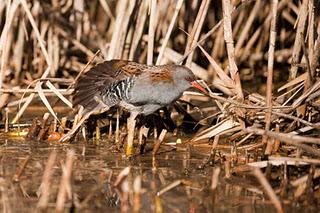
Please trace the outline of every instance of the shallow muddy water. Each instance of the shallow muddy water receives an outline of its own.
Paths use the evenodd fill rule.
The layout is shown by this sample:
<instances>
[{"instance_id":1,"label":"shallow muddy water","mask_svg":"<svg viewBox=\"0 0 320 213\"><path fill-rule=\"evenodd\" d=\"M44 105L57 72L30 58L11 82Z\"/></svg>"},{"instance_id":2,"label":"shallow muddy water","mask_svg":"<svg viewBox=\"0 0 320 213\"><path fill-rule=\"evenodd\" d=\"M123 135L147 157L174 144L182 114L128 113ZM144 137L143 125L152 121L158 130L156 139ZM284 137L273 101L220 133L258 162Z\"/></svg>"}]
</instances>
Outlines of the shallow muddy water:
<instances>
[{"instance_id":1,"label":"shallow muddy water","mask_svg":"<svg viewBox=\"0 0 320 213\"><path fill-rule=\"evenodd\" d=\"M32 212L36 209L39 198L39 189L48 158L53 149L57 151L57 157L53 170L48 207L49 211L54 211L62 173L62 167L66 159L66 155L69 150L74 150L75 158L72 169L72 200L67 198L65 212L73 211L80 212L118 212L127 208L129 212L133 212L133 208L140 205L140 212L275 212L273 205L259 190L255 192L250 184L257 184L239 177L234 177L230 179L225 179L221 171L218 187L214 197L211 189L212 169L220 164L202 166L204 158L201 154L191 153L186 146L180 145L169 151L162 151L153 159L151 153L138 156L128 161L121 152L115 151L115 146L102 140L99 145L81 142L73 144L52 144L41 142L27 141L21 138L6 139L2 137L0 143L0 189L1 193L0 210L10 212ZM134 203L135 196L132 192L133 183L137 176L141 176L140 202ZM125 180L126 184L121 184L115 188L114 184L120 171L129 166L131 169L128 176ZM24 169L21 171L22 164L30 157ZM169 191L164 191L165 187L175 185ZM18 174L18 180L14 182L13 177ZM126 204L120 201L126 199ZM124 195L125 190L129 192Z\"/></svg>"}]
</instances>

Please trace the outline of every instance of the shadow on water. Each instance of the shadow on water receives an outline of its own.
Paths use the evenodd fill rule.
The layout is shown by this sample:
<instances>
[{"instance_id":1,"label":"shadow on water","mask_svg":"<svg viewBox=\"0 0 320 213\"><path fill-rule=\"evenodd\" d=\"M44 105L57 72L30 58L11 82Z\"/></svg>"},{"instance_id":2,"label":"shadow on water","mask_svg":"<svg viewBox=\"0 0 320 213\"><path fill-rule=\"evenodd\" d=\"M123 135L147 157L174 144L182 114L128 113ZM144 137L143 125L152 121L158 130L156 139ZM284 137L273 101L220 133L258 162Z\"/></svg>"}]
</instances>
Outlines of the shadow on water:
<instances>
[{"instance_id":1,"label":"shadow on water","mask_svg":"<svg viewBox=\"0 0 320 213\"><path fill-rule=\"evenodd\" d=\"M154 158L149 154L142 155L130 160L125 159L120 152L114 151L114 146L102 141L99 145L85 144L80 142L75 144L57 144L41 143L19 139L8 139L2 138L0 142L0 187L1 195L0 208L9 212L26 212L33 211L37 206L39 195L39 191L48 157L53 150L57 150L57 157L52 176L48 209L54 211L62 173L61 167L66 159L66 153L71 149L75 151L76 158L72 170L72 199L69 199L66 205L66 210L71 210L74 206L76 211L83 212L99 211L110 212L118 212L122 207L121 201L122 191L121 187L113 187L119 173L129 165L131 169L126 181L129 183L128 204L131 213L133 203L132 186L136 177L140 175L142 188L140 192L140 212L275 212L275 208L263 195L260 191L254 191L243 177L227 179L220 175L218 187L214 198L211 189L211 183L213 168L220 165L208 165L200 167L204 157L196 154L190 154L190 150L181 145L170 151L162 152ZM27 157L31 157L19 176L19 180L14 182L13 177L19 173L19 169ZM168 186L174 186L168 191L163 190Z\"/></svg>"}]
</instances>

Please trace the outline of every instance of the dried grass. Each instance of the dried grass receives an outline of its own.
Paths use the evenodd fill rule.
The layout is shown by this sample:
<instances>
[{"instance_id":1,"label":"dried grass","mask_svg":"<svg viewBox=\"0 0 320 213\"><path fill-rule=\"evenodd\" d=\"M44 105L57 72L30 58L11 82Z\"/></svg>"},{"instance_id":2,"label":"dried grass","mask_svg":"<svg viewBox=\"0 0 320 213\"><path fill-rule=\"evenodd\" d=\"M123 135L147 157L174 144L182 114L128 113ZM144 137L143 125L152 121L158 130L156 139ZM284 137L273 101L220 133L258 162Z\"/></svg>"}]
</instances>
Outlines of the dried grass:
<instances>
[{"instance_id":1,"label":"dried grass","mask_svg":"<svg viewBox=\"0 0 320 213\"><path fill-rule=\"evenodd\" d=\"M54 118L58 120L60 116L55 113L55 101L51 103L47 96L52 95L71 108L70 94L73 90L67 87L93 62L118 58L127 59L149 64L182 63L191 68L197 77L206 81L210 96L206 97L192 93L185 96L188 100L201 102L210 101L209 113L219 116L209 117L205 127L192 140L192 145L208 147L212 152L226 150L224 158L228 169L228 177L234 161L241 161L239 156L244 155L240 151L270 154L278 154L280 149L286 150L288 157L296 159L311 158L319 160L319 106L320 83L319 79L320 31L319 2L312 0L294 1L236 1L224 0L220 2L207 0L201 1L182 1L132 0L109 1L105 0L85 1L36 1L16 0L10 1L0 0L0 99L2 110L6 107L16 113L10 123L17 123L34 99L40 99ZM62 210L67 199L71 199L70 179L74 153L70 153L62 181L70 188L61 188L57 203L57 210ZM267 180L259 170L254 170L254 174L264 187L278 211L283 212L281 204ZM117 112L116 141L120 142L119 112ZM215 170L212 189L215 191L220 170ZM39 206L47 206L47 198L43 195ZM264 70L268 73L267 83L257 81L264 78ZM213 147L208 143L211 138L216 139ZM296 195L301 195L305 188L297 190ZM45 185L49 183L48 177L44 177ZM180 185L184 181L178 181L173 186ZM245 91L243 87L250 88L249 94ZM73 125L80 126L83 119ZM261 87L256 84L266 85L266 90ZM4 206L9 212L11 206ZM93 54L99 50L102 54ZM212 92L222 92L219 95ZM246 76L247 71L252 72ZM255 93L260 92L260 96Z\"/></svg>"}]
</instances>

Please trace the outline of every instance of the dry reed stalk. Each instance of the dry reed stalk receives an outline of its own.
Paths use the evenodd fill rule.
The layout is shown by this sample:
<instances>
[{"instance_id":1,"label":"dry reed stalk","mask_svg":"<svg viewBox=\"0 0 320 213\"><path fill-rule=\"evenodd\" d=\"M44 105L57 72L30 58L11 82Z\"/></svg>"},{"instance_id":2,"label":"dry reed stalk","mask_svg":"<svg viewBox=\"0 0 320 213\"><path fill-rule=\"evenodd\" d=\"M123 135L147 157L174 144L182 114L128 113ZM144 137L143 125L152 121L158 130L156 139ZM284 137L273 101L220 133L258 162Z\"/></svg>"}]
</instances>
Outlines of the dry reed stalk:
<instances>
[{"instance_id":1,"label":"dry reed stalk","mask_svg":"<svg viewBox=\"0 0 320 213\"><path fill-rule=\"evenodd\" d=\"M133 190L134 194L133 201L133 212L140 212L141 206L141 197L142 189L141 191L142 187L142 179L140 175L139 175L134 179L133 186Z\"/></svg>"},{"instance_id":2,"label":"dry reed stalk","mask_svg":"<svg viewBox=\"0 0 320 213\"><path fill-rule=\"evenodd\" d=\"M302 185L306 184L308 177L308 175L303 175L303 176L297 179L290 182L290 184L294 187L298 187ZM316 169L314 173L314 174L313 178L315 179L320 177L320 169Z\"/></svg>"},{"instance_id":3,"label":"dry reed stalk","mask_svg":"<svg viewBox=\"0 0 320 213\"><path fill-rule=\"evenodd\" d=\"M228 179L231 177L231 162L228 158L225 162L224 160L224 166L225 176L224 177Z\"/></svg>"},{"instance_id":4,"label":"dry reed stalk","mask_svg":"<svg viewBox=\"0 0 320 213\"><path fill-rule=\"evenodd\" d=\"M117 14L114 26L115 26L113 32L107 57L106 58L107 60L116 59L120 59L122 54L125 37L129 20L131 13L133 10L135 3L135 1L122 0L118 2L117 7Z\"/></svg>"},{"instance_id":5,"label":"dry reed stalk","mask_svg":"<svg viewBox=\"0 0 320 213\"><path fill-rule=\"evenodd\" d=\"M109 120L109 124L108 137L109 141L112 137L112 133L113 131L112 128L112 119Z\"/></svg>"},{"instance_id":6,"label":"dry reed stalk","mask_svg":"<svg viewBox=\"0 0 320 213\"><path fill-rule=\"evenodd\" d=\"M25 89L15 88L12 88L8 89L0 89L0 92L3 93L15 93L13 94L22 93L36 93L38 92L34 89ZM59 92L59 94L68 95L72 94L73 90L61 89L57 89L55 90ZM42 89L43 93L56 93L51 89Z\"/></svg>"},{"instance_id":7,"label":"dry reed stalk","mask_svg":"<svg viewBox=\"0 0 320 213\"><path fill-rule=\"evenodd\" d=\"M177 64L181 63L181 58L184 58L184 56L175 51L170 48L166 47L164 51L164 58L169 59L169 60L174 62ZM208 74L206 70L195 63L192 63L190 68L195 75L200 78L204 80L207 80L208 78Z\"/></svg>"},{"instance_id":8,"label":"dry reed stalk","mask_svg":"<svg viewBox=\"0 0 320 213\"><path fill-rule=\"evenodd\" d=\"M57 195L56 208L55 210L58 212L63 212L65 207L65 203L67 199L71 199L72 197L72 187L71 183L72 177L72 172L73 162L75 161L76 155L75 157L75 152L72 150L68 150L66 157L66 162L65 164L61 164L62 171L62 175L59 187L59 191Z\"/></svg>"},{"instance_id":9,"label":"dry reed stalk","mask_svg":"<svg viewBox=\"0 0 320 213\"><path fill-rule=\"evenodd\" d=\"M2 89L0 89L1 98L0 99L0 110L1 110L5 107L6 107L9 101L9 94L7 94L3 92L2 91L1 93Z\"/></svg>"},{"instance_id":10,"label":"dry reed stalk","mask_svg":"<svg viewBox=\"0 0 320 213\"><path fill-rule=\"evenodd\" d=\"M284 212L280 201L279 200L276 195L270 184L266 178L263 174L260 169L255 169L254 168L253 173L259 181L267 193L269 197L274 205L277 211L277 212L281 213Z\"/></svg>"},{"instance_id":11,"label":"dry reed stalk","mask_svg":"<svg viewBox=\"0 0 320 213\"><path fill-rule=\"evenodd\" d=\"M140 5L138 11L136 23L134 29L133 37L131 42L131 46L129 54L129 60L134 60L135 53L140 42L143 32L143 31L147 16L147 1L149 0L141 0Z\"/></svg>"},{"instance_id":12,"label":"dry reed stalk","mask_svg":"<svg viewBox=\"0 0 320 213\"><path fill-rule=\"evenodd\" d=\"M95 136L96 141L96 145L99 145L100 142L99 142L101 138L101 133L100 128L97 124L95 130L96 128L96 138Z\"/></svg>"},{"instance_id":13,"label":"dry reed stalk","mask_svg":"<svg viewBox=\"0 0 320 213\"><path fill-rule=\"evenodd\" d=\"M292 58L291 67L289 71L289 80L296 78L297 73L298 69L297 64L300 63L299 57L300 59L300 54L302 46L302 42L304 42L304 33L306 22L307 17L308 13L308 0L303 0L299 12L299 16L298 23L295 40L293 48Z\"/></svg>"},{"instance_id":14,"label":"dry reed stalk","mask_svg":"<svg viewBox=\"0 0 320 213\"><path fill-rule=\"evenodd\" d=\"M291 108L296 108L300 106L304 100L305 100L320 88L320 81L318 81L314 83L311 88L310 88L305 91L304 92L300 97L295 100L294 101L291 106L293 107ZM319 46L320 48L320 45Z\"/></svg>"},{"instance_id":15,"label":"dry reed stalk","mask_svg":"<svg viewBox=\"0 0 320 213\"><path fill-rule=\"evenodd\" d=\"M165 48L166 47L173 29L175 23L182 5L184 1L185 0L178 0L176 4L175 11L173 16L170 22L170 24L168 28L167 32L163 41L162 42L161 49L160 47L158 58L157 57L156 65L157 65L161 64L161 62Z\"/></svg>"},{"instance_id":16,"label":"dry reed stalk","mask_svg":"<svg viewBox=\"0 0 320 213\"><path fill-rule=\"evenodd\" d=\"M294 116L279 112L273 111L272 110L272 114L280 116L286 118L299 122L303 123L304 124L313 128L320 129L320 127L319 123L312 123L298 117Z\"/></svg>"},{"instance_id":17,"label":"dry reed stalk","mask_svg":"<svg viewBox=\"0 0 320 213\"><path fill-rule=\"evenodd\" d=\"M101 5L103 9L108 16L111 20L112 23L114 20L114 15L112 13L110 6L109 6L107 1L103 0L99 0L99 2Z\"/></svg>"},{"instance_id":18,"label":"dry reed stalk","mask_svg":"<svg viewBox=\"0 0 320 213\"><path fill-rule=\"evenodd\" d=\"M39 133L37 137L37 141L39 141L43 140L45 136L45 132L47 131L47 125L50 114L49 113L45 113L43 116L43 118L41 122L40 129Z\"/></svg>"},{"instance_id":19,"label":"dry reed stalk","mask_svg":"<svg viewBox=\"0 0 320 213\"><path fill-rule=\"evenodd\" d=\"M311 63L311 71L312 77L314 77L316 73L316 68L319 64L320 54L320 25L318 22L317 34L318 34L317 38L315 42L313 54L313 56L311 60L310 59Z\"/></svg>"},{"instance_id":20,"label":"dry reed stalk","mask_svg":"<svg viewBox=\"0 0 320 213\"><path fill-rule=\"evenodd\" d=\"M219 176L221 171L220 167L215 167L217 168L213 168L212 176L211 181L212 198L212 211L214 211L214 209L216 198L216 194L217 188L219 181Z\"/></svg>"},{"instance_id":21,"label":"dry reed stalk","mask_svg":"<svg viewBox=\"0 0 320 213\"><path fill-rule=\"evenodd\" d=\"M121 109L117 109L116 118L116 123L115 138L115 143L118 144L119 144L120 140L120 112L119 110Z\"/></svg>"},{"instance_id":22,"label":"dry reed stalk","mask_svg":"<svg viewBox=\"0 0 320 213\"><path fill-rule=\"evenodd\" d=\"M154 42L155 31L156 25L155 27L156 20L157 4L157 0L151 0L151 5L149 5L150 9L149 27L148 30L148 47L147 60L147 64L152 66L153 62Z\"/></svg>"},{"instance_id":23,"label":"dry reed stalk","mask_svg":"<svg viewBox=\"0 0 320 213\"><path fill-rule=\"evenodd\" d=\"M279 140L290 145L303 149L304 151L315 156L320 156L320 150L314 148L308 145L303 144L305 143L316 144L320 144L320 139L312 137L308 137L300 136L292 134L281 133L269 131L264 130L250 127L245 129L245 131L259 135L266 135L269 137L271 137Z\"/></svg>"},{"instance_id":24,"label":"dry reed stalk","mask_svg":"<svg viewBox=\"0 0 320 213\"><path fill-rule=\"evenodd\" d=\"M47 162L43 175L41 184L39 188L40 197L38 202L37 204L37 208L42 209L43 209L47 208L49 200L51 184L53 172L54 172L53 167L55 164L56 159L57 155L57 151L55 150L53 150L50 154L48 158Z\"/></svg>"},{"instance_id":25,"label":"dry reed stalk","mask_svg":"<svg viewBox=\"0 0 320 213\"><path fill-rule=\"evenodd\" d=\"M121 58L126 59L128 58L128 54L126 50L127 48L125 47L126 37L128 37L130 36L130 31L129 27L128 27L131 20L130 19L133 12L136 4L138 2L135 0L130 0L129 3L129 4L125 12L125 14L121 24L122 24L121 28L122 30L118 39L118 50L117 54L119 54L114 57L117 58ZM130 38L126 38L128 39Z\"/></svg>"},{"instance_id":26,"label":"dry reed stalk","mask_svg":"<svg viewBox=\"0 0 320 213\"><path fill-rule=\"evenodd\" d=\"M20 180L20 178L24 171L31 157L30 155L26 157L21 164L21 165L17 170L12 179L15 182L19 182Z\"/></svg>"},{"instance_id":27,"label":"dry reed stalk","mask_svg":"<svg viewBox=\"0 0 320 213\"><path fill-rule=\"evenodd\" d=\"M14 209L11 202L10 201L9 196L9 192L7 184L5 180L6 179L1 178L0 180L0 184L1 200L2 208L2 212L13 212L13 208Z\"/></svg>"},{"instance_id":28,"label":"dry reed stalk","mask_svg":"<svg viewBox=\"0 0 320 213\"><path fill-rule=\"evenodd\" d=\"M229 89L232 95L236 94L234 90L235 86L233 81L224 71L212 57L199 45L200 50L203 52L209 61L211 65L215 71L217 75L222 82L220 85L219 89L224 92L229 93ZM220 88L223 87L225 88Z\"/></svg>"},{"instance_id":29,"label":"dry reed stalk","mask_svg":"<svg viewBox=\"0 0 320 213\"><path fill-rule=\"evenodd\" d=\"M129 200L128 202L129 196L130 188L128 180L124 180L121 185L121 191L120 198L121 202L120 211L121 213L125 213L129 212Z\"/></svg>"},{"instance_id":30,"label":"dry reed stalk","mask_svg":"<svg viewBox=\"0 0 320 213\"><path fill-rule=\"evenodd\" d=\"M302 165L311 164L318 165L320 164L320 160L318 159L308 158L288 157L275 157L271 156L267 159L270 161L281 162L291 162L297 165ZM291 181L294 182L296 181Z\"/></svg>"},{"instance_id":31,"label":"dry reed stalk","mask_svg":"<svg viewBox=\"0 0 320 213\"><path fill-rule=\"evenodd\" d=\"M163 129L160 134L158 139L156 141L153 148L152 154L154 157L157 153L160 147L161 143L164 139L165 135L166 135L167 131L166 129Z\"/></svg>"},{"instance_id":32,"label":"dry reed stalk","mask_svg":"<svg viewBox=\"0 0 320 213\"><path fill-rule=\"evenodd\" d=\"M190 53L187 58L186 65L188 67L190 67L193 59L193 50L192 52L191 49L192 47L196 45L197 42L200 35L203 24L208 11L208 10L211 0L203 0L201 3L197 16L194 23L189 37L188 38L188 42L186 46L185 53L189 52L190 51Z\"/></svg>"},{"instance_id":33,"label":"dry reed stalk","mask_svg":"<svg viewBox=\"0 0 320 213\"><path fill-rule=\"evenodd\" d=\"M219 175L221 170L220 167L217 167L213 169L212 177L211 182L211 190L215 191L218 185L219 181Z\"/></svg>"},{"instance_id":34,"label":"dry reed stalk","mask_svg":"<svg viewBox=\"0 0 320 213\"><path fill-rule=\"evenodd\" d=\"M273 0L272 3L272 17L270 29L269 45L268 56L268 63L267 68L268 72L267 77L266 101L266 106L270 108L265 113L265 129L267 132L270 128L271 124L271 120L272 110L271 112L272 104L272 98L273 78L274 56L276 38L277 34L277 14L278 0ZM267 148L266 146L265 153L266 155L270 155L273 149L273 145L272 140L268 140L268 136L263 136L263 143L267 143Z\"/></svg>"},{"instance_id":35,"label":"dry reed stalk","mask_svg":"<svg viewBox=\"0 0 320 213\"><path fill-rule=\"evenodd\" d=\"M215 39L214 42L212 50L212 55L211 53L212 58L222 58L223 53L224 55L225 47L223 39ZM220 26L218 32L216 34L216 38L222 38L223 36L223 26Z\"/></svg>"},{"instance_id":36,"label":"dry reed stalk","mask_svg":"<svg viewBox=\"0 0 320 213\"><path fill-rule=\"evenodd\" d=\"M314 41L315 25L315 7L314 0L310 0L308 4L308 26L307 30L308 38L309 61L311 62L313 58L314 53L315 39ZM313 78L315 73L311 73L311 78Z\"/></svg>"},{"instance_id":37,"label":"dry reed stalk","mask_svg":"<svg viewBox=\"0 0 320 213\"><path fill-rule=\"evenodd\" d=\"M20 82L20 79L19 79L21 71L23 64L23 56L25 44L25 37L24 39L25 33L23 27L23 22L21 21L19 25L18 37L16 43L16 47L14 48L13 55L13 62L15 71L14 76L14 83L17 84Z\"/></svg>"},{"instance_id":38,"label":"dry reed stalk","mask_svg":"<svg viewBox=\"0 0 320 213\"><path fill-rule=\"evenodd\" d=\"M236 55L238 55L240 50L243 45L245 40L248 36L249 35L249 31L252 27L253 22L257 15L259 10L260 10L261 4L261 0L257 0L251 12L249 17L246 21L246 23L242 30L238 40L235 46L235 50L234 50Z\"/></svg>"},{"instance_id":39,"label":"dry reed stalk","mask_svg":"<svg viewBox=\"0 0 320 213\"><path fill-rule=\"evenodd\" d=\"M165 193L166 192L180 185L181 184L183 184L183 180L177 180L173 182L168 185L156 193L157 198L158 197Z\"/></svg>"},{"instance_id":40,"label":"dry reed stalk","mask_svg":"<svg viewBox=\"0 0 320 213\"><path fill-rule=\"evenodd\" d=\"M278 151L280 147L280 140L278 139L274 139L273 151L274 153L278 152ZM280 132L280 128L279 124L276 124L275 131L276 132Z\"/></svg>"},{"instance_id":41,"label":"dry reed stalk","mask_svg":"<svg viewBox=\"0 0 320 213\"><path fill-rule=\"evenodd\" d=\"M20 0L23 7L31 24L36 36L38 42L40 46L40 48L48 66L43 74L42 73L41 79L46 78L51 70L52 62L45 47L44 42L40 34L39 30L31 13L25 0ZM35 95L36 94L31 94L28 98L26 102L24 104L20 109L14 118L11 123L16 123L24 112L27 107L31 102ZM37 82L37 86L41 87L41 82Z\"/></svg>"},{"instance_id":42,"label":"dry reed stalk","mask_svg":"<svg viewBox=\"0 0 320 213\"><path fill-rule=\"evenodd\" d=\"M60 35L62 36L66 39L72 42L73 46L74 45L82 51L89 57L93 57L94 55L94 53L83 44L77 40L72 38L70 38L70 36L66 31L61 28L56 28L56 32Z\"/></svg>"},{"instance_id":43,"label":"dry reed stalk","mask_svg":"<svg viewBox=\"0 0 320 213\"><path fill-rule=\"evenodd\" d=\"M271 21L272 17L272 13L268 13L268 15L265 19L262 25L256 30L247 43L245 48L244 48L242 56L240 57L240 61L243 61L251 54L249 50L251 49L258 39L259 38L261 38L262 33L263 35L264 30ZM289 1L290 0L283 0L279 3L277 11L279 14L287 5ZM262 52L258 50L257 50L254 52ZM238 54L237 52L236 54ZM240 56L240 53L239 54Z\"/></svg>"},{"instance_id":44,"label":"dry reed stalk","mask_svg":"<svg viewBox=\"0 0 320 213\"><path fill-rule=\"evenodd\" d=\"M237 66L235 60L234 43L232 35L231 16L231 10L232 12L230 0L223 0L222 4L224 19L223 17L224 29L224 37L226 44L228 57L229 65L229 70L232 78L235 84L235 88L237 95L237 97L239 101L243 101L244 96L243 95L240 79L240 78Z\"/></svg>"},{"instance_id":45,"label":"dry reed stalk","mask_svg":"<svg viewBox=\"0 0 320 213\"><path fill-rule=\"evenodd\" d=\"M122 170L121 171L118 175L113 185L115 187L117 187L121 185L121 184L124 180L130 173L131 169L131 167L127 166L129 167L126 167Z\"/></svg>"},{"instance_id":46,"label":"dry reed stalk","mask_svg":"<svg viewBox=\"0 0 320 213\"><path fill-rule=\"evenodd\" d=\"M5 125L4 132L7 133L9 132L9 110L6 106L5 111Z\"/></svg>"},{"instance_id":47,"label":"dry reed stalk","mask_svg":"<svg viewBox=\"0 0 320 213\"><path fill-rule=\"evenodd\" d=\"M233 24L234 22L233 27L232 36L235 38L239 33L239 31L243 29L244 20L248 18L248 16L247 18L248 8L243 8L243 9L236 12L232 18L231 20ZM234 4L234 2L231 3Z\"/></svg>"},{"instance_id":48,"label":"dry reed stalk","mask_svg":"<svg viewBox=\"0 0 320 213\"><path fill-rule=\"evenodd\" d=\"M8 58L9 50L9 49L11 42L8 41L9 33L10 33L11 25L13 21L15 13L20 3L18 0L14 0L11 4L11 1L8 1L6 5L7 6L6 11L6 17L5 24L2 31L0 38L0 52L1 56L0 77L0 88L4 87L3 86L3 80L5 72L6 66L7 61L9 61L5 59Z\"/></svg>"}]
</instances>

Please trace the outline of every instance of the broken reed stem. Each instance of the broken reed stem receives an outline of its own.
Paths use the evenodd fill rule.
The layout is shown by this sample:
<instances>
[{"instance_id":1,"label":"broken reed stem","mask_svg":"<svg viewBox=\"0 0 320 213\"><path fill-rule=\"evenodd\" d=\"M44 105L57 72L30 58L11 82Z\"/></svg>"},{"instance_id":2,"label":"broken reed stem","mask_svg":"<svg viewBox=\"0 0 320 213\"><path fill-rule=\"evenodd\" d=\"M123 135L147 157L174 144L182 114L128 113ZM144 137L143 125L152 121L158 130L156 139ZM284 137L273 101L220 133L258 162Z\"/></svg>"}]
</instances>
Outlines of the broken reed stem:
<instances>
[{"instance_id":1,"label":"broken reed stem","mask_svg":"<svg viewBox=\"0 0 320 213\"><path fill-rule=\"evenodd\" d=\"M273 0L272 3L272 16L270 30L269 45L268 58L267 73L268 71L267 78L266 100L266 105L268 109L265 114L265 130L267 131L270 129L271 123L272 98L273 77L274 55L276 38L277 30L277 14L278 0ZM263 136L263 143L267 143L266 150L265 148L265 153L266 155L270 155L273 149L273 145L272 140L268 140L268 136Z\"/></svg>"},{"instance_id":2,"label":"broken reed stem","mask_svg":"<svg viewBox=\"0 0 320 213\"><path fill-rule=\"evenodd\" d=\"M235 87L238 100L242 102L244 98L239 74L235 59L234 42L232 34L231 15L232 10L230 0L223 0L222 3L223 14L224 32L224 37L226 44L228 57L229 65L229 69L231 77L235 83Z\"/></svg>"},{"instance_id":3,"label":"broken reed stem","mask_svg":"<svg viewBox=\"0 0 320 213\"><path fill-rule=\"evenodd\" d=\"M161 143L164 139L165 135L166 135L167 131L166 129L163 129L160 134L159 137L155 143L153 149L152 154L154 157L157 153L160 147Z\"/></svg>"},{"instance_id":4,"label":"broken reed stem","mask_svg":"<svg viewBox=\"0 0 320 213\"><path fill-rule=\"evenodd\" d=\"M26 157L23 161L21 165L22 166L19 166L14 176L13 177L13 181L15 182L19 182L20 178L23 173L23 172L27 165L31 157L30 156L30 155Z\"/></svg>"},{"instance_id":5,"label":"broken reed stem","mask_svg":"<svg viewBox=\"0 0 320 213\"><path fill-rule=\"evenodd\" d=\"M156 193L156 197L157 195L158 197L165 193L166 192L178 186L184 182L181 180L177 180L173 182L168 185Z\"/></svg>"},{"instance_id":6,"label":"broken reed stem","mask_svg":"<svg viewBox=\"0 0 320 213\"><path fill-rule=\"evenodd\" d=\"M131 170L131 167L127 166L129 167L125 167L118 175L113 185L114 187L118 187L129 174Z\"/></svg>"},{"instance_id":7,"label":"broken reed stem","mask_svg":"<svg viewBox=\"0 0 320 213\"><path fill-rule=\"evenodd\" d=\"M4 132L7 133L9 132L9 110L6 106L5 111L5 127Z\"/></svg>"},{"instance_id":8,"label":"broken reed stem","mask_svg":"<svg viewBox=\"0 0 320 213\"><path fill-rule=\"evenodd\" d=\"M225 178L229 179L231 176L231 161L228 159L224 161L224 168L225 174Z\"/></svg>"},{"instance_id":9,"label":"broken reed stem","mask_svg":"<svg viewBox=\"0 0 320 213\"><path fill-rule=\"evenodd\" d=\"M108 135L108 139L111 140L112 136L112 119L110 119L109 122L109 126Z\"/></svg>"},{"instance_id":10,"label":"broken reed stem","mask_svg":"<svg viewBox=\"0 0 320 213\"><path fill-rule=\"evenodd\" d=\"M57 155L57 151L55 150L53 150L50 154L48 159L47 162L42 179L41 185L40 185L39 189L40 193L40 197L37 206L37 208L43 209L47 208L49 200L50 193L51 183L53 172L54 172L53 167L55 164Z\"/></svg>"},{"instance_id":11,"label":"broken reed stem","mask_svg":"<svg viewBox=\"0 0 320 213\"><path fill-rule=\"evenodd\" d=\"M59 191L57 196L56 207L56 211L58 212L62 212L64 211L65 203L68 197L70 200L72 197L72 185L71 187L72 171L73 163L75 159L75 154L74 150L70 150L67 152L66 159L66 163L61 165L62 171L62 175L59 187Z\"/></svg>"},{"instance_id":12,"label":"broken reed stem","mask_svg":"<svg viewBox=\"0 0 320 213\"><path fill-rule=\"evenodd\" d=\"M37 141L40 141L44 139L45 133L47 129L46 130L48 121L50 115L49 113L45 113L41 122L40 129L39 133L37 137Z\"/></svg>"},{"instance_id":13,"label":"broken reed stem","mask_svg":"<svg viewBox=\"0 0 320 213\"><path fill-rule=\"evenodd\" d=\"M266 178L263 174L260 169L256 169L256 167L253 171L253 173L256 177L267 193L270 199L274 205L278 213L282 213L284 212L281 204L279 200L267 179Z\"/></svg>"}]
</instances>

